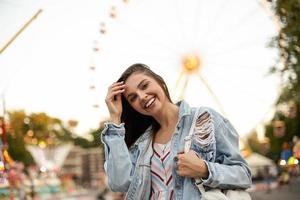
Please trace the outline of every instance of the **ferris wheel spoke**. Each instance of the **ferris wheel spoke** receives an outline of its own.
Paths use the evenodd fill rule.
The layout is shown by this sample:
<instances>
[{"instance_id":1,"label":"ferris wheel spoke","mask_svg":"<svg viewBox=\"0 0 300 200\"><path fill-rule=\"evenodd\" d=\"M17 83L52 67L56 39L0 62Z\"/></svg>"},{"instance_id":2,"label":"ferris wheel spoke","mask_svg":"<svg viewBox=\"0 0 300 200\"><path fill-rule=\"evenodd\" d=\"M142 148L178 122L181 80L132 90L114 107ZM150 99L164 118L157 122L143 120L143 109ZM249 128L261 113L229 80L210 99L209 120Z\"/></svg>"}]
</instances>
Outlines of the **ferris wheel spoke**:
<instances>
[{"instance_id":1,"label":"ferris wheel spoke","mask_svg":"<svg viewBox=\"0 0 300 200\"><path fill-rule=\"evenodd\" d=\"M217 27L220 22L220 20L219 20L221 16L223 16L226 10L225 8L230 4L229 1L231 0L223 0L223 1L220 5L215 13L216 13L216 14L213 19L212 21L207 28L204 34L202 35L205 37L209 37L209 36L214 34L215 28L216 27ZM195 25L198 27L200 26Z\"/></svg>"},{"instance_id":2,"label":"ferris wheel spoke","mask_svg":"<svg viewBox=\"0 0 300 200\"><path fill-rule=\"evenodd\" d=\"M239 65L237 66L234 62L233 64L227 63L228 64L213 62L208 62L207 65L215 67L213 68L217 70L221 68L239 69L240 71L241 69L246 70L260 70L261 68L254 65Z\"/></svg>"},{"instance_id":3,"label":"ferris wheel spoke","mask_svg":"<svg viewBox=\"0 0 300 200\"><path fill-rule=\"evenodd\" d=\"M156 23L162 31L159 33L163 33L165 38L170 41L174 41L173 42L177 48L179 46L178 43L180 41L173 37L174 35L173 31L172 33L167 27L166 29L165 23L162 22L164 22L164 18L159 17L160 15L156 14L158 15L154 14L156 15L153 15L153 17ZM171 15L169 16L173 15L171 13L167 13L167 11L170 11L170 9L168 10L169 9L164 9L163 11L165 15ZM168 3L173 3L173 0L172 0ZM168 21L167 23L169 23Z\"/></svg>"},{"instance_id":4,"label":"ferris wheel spoke","mask_svg":"<svg viewBox=\"0 0 300 200\"><path fill-rule=\"evenodd\" d=\"M184 77L185 73L182 71L181 71L177 80L175 84L175 87L173 91L176 91L178 88L180 82Z\"/></svg>"},{"instance_id":5,"label":"ferris wheel spoke","mask_svg":"<svg viewBox=\"0 0 300 200\"><path fill-rule=\"evenodd\" d=\"M180 100L184 99L185 92L188 85L189 79L189 75L185 75L185 81L183 87L180 92L179 99Z\"/></svg>"},{"instance_id":6,"label":"ferris wheel spoke","mask_svg":"<svg viewBox=\"0 0 300 200\"><path fill-rule=\"evenodd\" d=\"M250 42L240 43L236 45L232 46L228 48L225 48L220 51L210 53L206 54L210 56L215 56L226 55L234 53L243 49L249 48L253 47L258 46L261 44L257 42L257 40L256 40L252 42ZM220 49L214 46L210 47L213 49Z\"/></svg>"},{"instance_id":7,"label":"ferris wheel spoke","mask_svg":"<svg viewBox=\"0 0 300 200\"><path fill-rule=\"evenodd\" d=\"M197 0L197 5L195 6L194 17L194 24L193 28L194 26L193 33L194 33L193 36L193 41L195 41L197 41L199 32L199 28L198 24L199 24L201 18L200 15L202 14L201 7L202 3L201 2L203 1ZM195 42L194 47L198 46L196 44L196 42Z\"/></svg>"},{"instance_id":8,"label":"ferris wheel spoke","mask_svg":"<svg viewBox=\"0 0 300 200\"><path fill-rule=\"evenodd\" d=\"M219 42L216 42L210 45L210 48L214 48L218 46L226 44L226 46L230 46L235 45L240 42L243 42L248 40L248 38L246 37L240 38L238 41L236 37L227 37L226 40L219 40ZM250 43L259 43L256 41L262 42L266 42L266 36L264 35L257 35L253 41Z\"/></svg>"},{"instance_id":9,"label":"ferris wheel spoke","mask_svg":"<svg viewBox=\"0 0 300 200\"><path fill-rule=\"evenodd\" d=\"M186 37L185 29L183 23L183 22L180 11L179 6L179 0L176 0L175 4L174 2L175 7L176 15L177 20L176 20L178 23L178 27L179 31L181 34L182 40L185 41Z\"/></svg>"},{"instance_id":10,"label":"ferris wheel spoke","mask_svg":"<svg viewBox=\"0 0 300 200\"><path fill-rule=\"evenodd\" d=\"M207 89L208 91L211 95L216 103L220 109L220 110L225 117L226 115L224 109L220 101L209 85L202 75L198 72L197 75L198 76L200 80L204 85Z\"/></svg>"},{"instance_id":11,"label":"ferris wheel spoke","mask_svg":"<svg viewBox=\"0 0 300 200\"><path fill-rule=\"evenodd\" d=\"M153 59L157 61L161 61L172 60L174 59L174 56L172 55L166 55L166 56L158 54L149 54L144 52L140 53L139 51L139 57L144 58L148 58ZM117 49L119 50L112 49L108 49L107 48L106 53L111 55L114 54L119 53L121 57L123 55L127 57L128 55L128 51L125 50L127 49Z\"/></svg>"},{"instance_id":12,"label":"ferris wheel spoke","mask_svg":"<svg viewBox=\"0 0 300 200\"><path fill-rule=\"evenodd\" d=\"M228 38L228 35L233 35L233 33L237 32L240 28L246 25L246 23L249 19L253 19L253 15L256 14L257 14L257 8L253 8L253 9L241 18L238 22L233 25L229 27L229 26L223 31L218 34L215 38L214 37L212 42L212 40L208 40L208 44L207 42L206 46L212 46L214 44L219 43L217 42L222 41L223 38Z\"/></svg>"},{"instance_id":13,"label":"ferris wheel spoke","mask_svg":"<svg viewBox=\"0 0 300 200\"><path fill-rule=\"evenodd\" d=\"M175 54L180 55L180 51L179 53L176 48L167 44L163 41L155 39L154 36L155 35L151 35L140 30L135 27L132 26L119 19L115 21L118 22L120 24L131 33L132 33L138 36L139 37L144 38L148 38L143 40L144 41L148 42L146 43L154 42L150 44L154 44L174 53L177 53ZM151 32L150 30L149 32Z\"/></svg>"}]
</instances>

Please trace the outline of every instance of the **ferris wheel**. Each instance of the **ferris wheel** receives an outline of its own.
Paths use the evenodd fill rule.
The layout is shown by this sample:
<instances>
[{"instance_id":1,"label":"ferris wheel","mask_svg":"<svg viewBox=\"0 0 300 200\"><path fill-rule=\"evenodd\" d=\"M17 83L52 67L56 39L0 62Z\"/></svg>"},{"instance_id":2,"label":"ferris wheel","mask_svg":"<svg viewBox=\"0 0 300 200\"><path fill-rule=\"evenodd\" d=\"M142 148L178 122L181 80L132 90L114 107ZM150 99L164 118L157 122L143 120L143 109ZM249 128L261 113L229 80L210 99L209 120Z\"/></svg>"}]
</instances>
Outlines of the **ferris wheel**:
<instances>
[{"instance_id":1,"label":"ferris wheel","mask_svg":"<svg viewBox=\"0 0 300 200\"><path fill-rule=\"evenodd\" d=\"M206 105L214 108L224 114L237 126L241 125L248 128L237 128L244 132L248 130L261 120L262 116L266 113L277 97L277 89L274 78L266 76L269 68L274 64L276 53L273 49L266 47L271 38L277 33L277 21L271 14L269 5L263 1L245 0L241 1L235 0L187 0L183 1L177 0L104 0L103 5L99 10L99 26L92 45L90 70L90 89L94 95L94 108L103 107L99 103L104 96L103 86L108 85L111 81L112 75L116 79L129 65L139 62L147 64L156 72L164 77L171 91L171 95L175 101L185 99L193 106ZM244 117L244 122L238 121Z\"/></svg>"}]
</instances>

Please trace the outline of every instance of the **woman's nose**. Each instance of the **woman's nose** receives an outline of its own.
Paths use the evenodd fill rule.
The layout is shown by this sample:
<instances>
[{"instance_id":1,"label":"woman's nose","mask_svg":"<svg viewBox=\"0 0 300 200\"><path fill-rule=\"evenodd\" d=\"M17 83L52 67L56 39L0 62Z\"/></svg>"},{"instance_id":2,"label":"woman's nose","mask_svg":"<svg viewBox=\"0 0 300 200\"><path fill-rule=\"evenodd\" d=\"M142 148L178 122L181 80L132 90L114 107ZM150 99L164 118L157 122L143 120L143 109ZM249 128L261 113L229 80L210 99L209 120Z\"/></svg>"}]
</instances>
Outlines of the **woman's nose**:
<instances>
[{"instance_id":1,"label":"woman's nose","mask_svg":"<svg viewBox=\"0 0 300 200\"><path fill-rule=\"evenodd\" d=\"M140 100L142 101L147 99L147 94L145 92L141 91L140 91L137 93Z\"/></svg>"}]
</instances>

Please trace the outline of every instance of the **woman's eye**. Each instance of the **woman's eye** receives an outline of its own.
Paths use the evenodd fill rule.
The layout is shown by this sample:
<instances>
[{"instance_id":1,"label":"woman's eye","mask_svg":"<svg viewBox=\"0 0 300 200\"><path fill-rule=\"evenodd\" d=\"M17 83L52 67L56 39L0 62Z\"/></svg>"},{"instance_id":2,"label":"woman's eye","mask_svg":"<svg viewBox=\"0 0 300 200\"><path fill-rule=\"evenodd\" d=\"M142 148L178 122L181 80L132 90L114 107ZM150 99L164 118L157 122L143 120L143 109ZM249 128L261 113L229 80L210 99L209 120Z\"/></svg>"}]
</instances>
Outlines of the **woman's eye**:
<instances>
[{"instance_id":1,"label":"woman's eye","mask_svg":"<svg viewBox=\"0 0 300 200\"><path fill-rule=\"evenodd\" d=\"M135 95L131 97L129 101L132 102L136 100L136 95Z\"/></svg>"},{"instance_id":2,"label":"woman's eye","mask_svg":"<svg viewBox=\"0 0 300 200\"><path fill-rule=\"evenodd\" d=\"M148 83L146 83L142 85L142 89L146 89L148 87Z\"/></svg>"}]
</instances>

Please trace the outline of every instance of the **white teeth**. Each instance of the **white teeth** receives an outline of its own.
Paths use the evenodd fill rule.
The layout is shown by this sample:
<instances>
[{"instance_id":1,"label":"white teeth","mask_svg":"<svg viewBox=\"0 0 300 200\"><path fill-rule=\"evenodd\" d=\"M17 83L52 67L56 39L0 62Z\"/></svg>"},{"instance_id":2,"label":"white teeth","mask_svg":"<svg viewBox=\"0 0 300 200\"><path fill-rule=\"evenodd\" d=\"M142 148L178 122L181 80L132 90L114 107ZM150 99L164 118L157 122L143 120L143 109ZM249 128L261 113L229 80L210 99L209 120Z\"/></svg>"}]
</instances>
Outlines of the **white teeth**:
<instances>
[{"instance_id":1,"label":"white teeth","mask_svg":"<svg viewBox=\"0 0 300 200\"><path fill-rule=\"evenodd\" d=\"M149 100L145 106L147 108L154 102L155 98L153 98Z\"/></svg>"}]
</instances>

